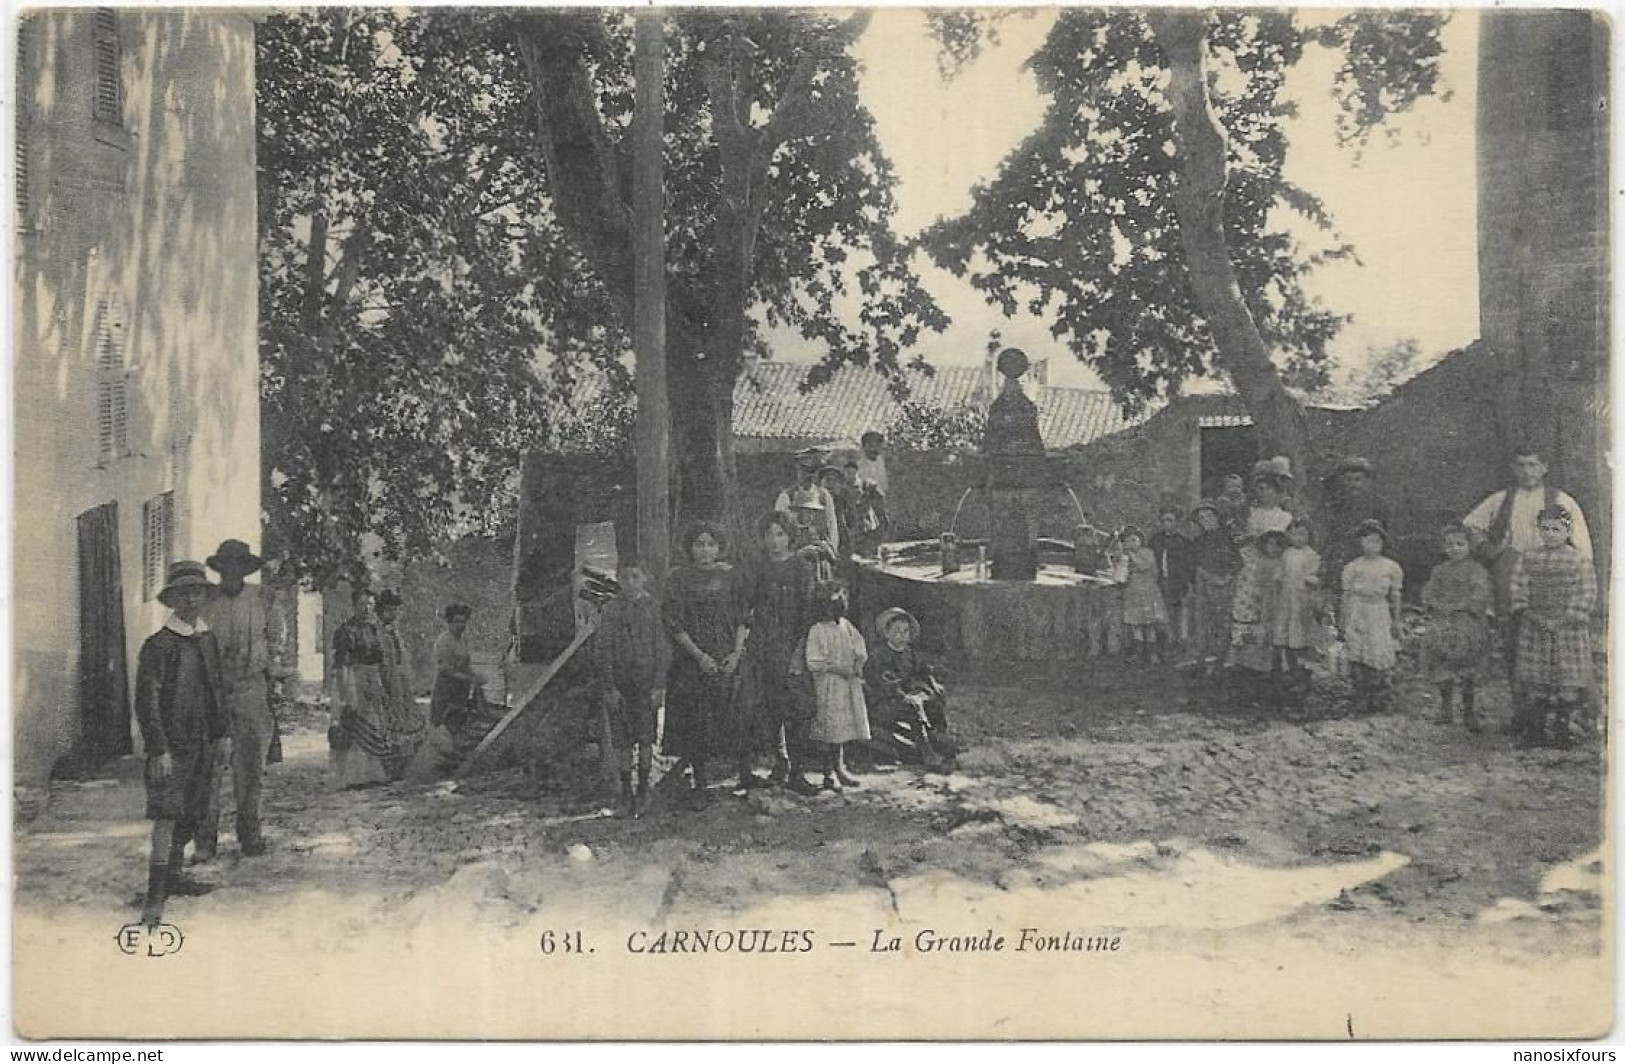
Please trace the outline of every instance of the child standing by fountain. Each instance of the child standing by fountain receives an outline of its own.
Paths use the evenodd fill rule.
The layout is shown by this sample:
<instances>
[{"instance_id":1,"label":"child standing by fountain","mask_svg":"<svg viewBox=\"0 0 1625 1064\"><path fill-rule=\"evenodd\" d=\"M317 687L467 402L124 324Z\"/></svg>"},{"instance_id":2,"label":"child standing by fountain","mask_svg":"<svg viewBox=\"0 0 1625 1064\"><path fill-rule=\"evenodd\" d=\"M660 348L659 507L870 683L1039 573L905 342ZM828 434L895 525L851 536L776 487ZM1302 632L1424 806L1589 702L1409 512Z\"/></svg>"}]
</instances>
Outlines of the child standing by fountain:
<instances>
[{"instance_id":1,"label":"child standing by fountain","mask_svg":"<svg viewBox=\"0 0 1625 1064\"><path fill-rule=\"evenodd\" d=\"M1321 558L1311 545L1312 529L1306 518L1294 518L1286 532L1288 544L1276 571L1270 631L1270 641L1284 676L1285 693L1290 703L1299 709L1306 703L1311 681L1303 658L1317 645L1319 630L1319 574Z\"/></svg>"},{"instance_id":2,"label":"child standing by fountain","mask_svg":"<svg viewBox=\"0 0 1625 1064\"><path fill-rule=\"evenodd\" d=\"M823 789L832 791L858 786L859 781L848 772L844 754L845 743L866 742L871 738L863 687L863 674L869 656L863 637L847 618L847 592L839 582L822 586L817 599L817 621L807 632L806 661L813 680L817 709L809 730L809 741L825 745Z\"/></svg>"},{"instance_id":3,"label":"child standing by fountain","mask_svg":"<svg viewBox=\"0 0 1625 1064\"><path fill-rule=\"evenodd\" d=\"M1123 558L1123 621L1127 631L1129 644L1125 656L1131 661L1139 659L1149 663L1157 653L1157 636L1167 623L1167 611L1159 584L1156 557L1145 544L1143 532L1136 526L1128 524L1119 534Z\"/></svg>"},{"instance_id":4,"label":"child standing by fountain","mask_svg":"<svg viewBox=\"0 0 1625 1064\"><path fill-rule=\"evenodd\" d=\"M1542 509L1537 518L1541 546L1517 558L1511 575L1510 604L1517 626L1516 677L1521 711L1513 722L1521 746L1549 742L1564 746L1571 744L1571 717L1593 682L1590 616L1597 594L1597 582L1591 561L1572 544L1573 518L1565 507L1553 506Z\"/></svg>"},{"instance_id":5,"label":"child standing by fountain","mask_svg":"<svg viewBox=\"0 0 1625 1064\"><path fill-rule=\"evenodd\" d=\"M1236 574L1241 569L1241 558L1232 532L1221 525L1220 511L1213 500L1203 499L1192 513L1200 531L1195 541L1195 597L1193 637L1198 673L1211 674L1222 665L1229 643L1233 594Z\"/></svg>"},{"instance_id":6,"label":"child standing by fountain","mask_svg":"<svg viewBox=\"0 0 1625 1064\"><path fill-rule=\"evenodd\" d=\"M1439 724L1450 725L1454 719L1454 695L1460 687L1463 722L1469 731L1479 731L1480 725L1475 706L1476 680L1486 665L1490 648L1488 618L1493 596L1488 570L1471 557L1471 535L1465 526L1457 522L1443 528L1440 541L1447 560L1434 568L1421 596L1429 624L1422 642L1422 663L1430 679L1437 685L1440 696Z\"/></svg>"},{"instance_id":7,"label":"child standing by fountain","mask_svg":"<svg viewBox=\"0 0 1625 1064\"><path fill-rule=\"evenodd\" d=\"M1354 530L1361 554L1344 566L1342 573L1341 623L1357 698L1367 713L1386 707L1392 671L1397 665L1403 573L1398 563L1384 554L1388 533L1380 521L1366 519Z\"/></svg>"},{"instance_id":8,"label":"child standing by fountain","mask_svg":"<svg viewBox=\"0 0 1625 1064\"><path fill-rule=\"evenodd\" d=\"M1189 638L1188 597L1194 577L1194 545L1181 529L1181 515L1178 510L1165 507L1159 515L1159 529L1151 534L1147 544L1154 557L1163 598L1169 617L1168 625L1164 633L1174 645L1183 645Z\"/></svg>"}]
</instances>

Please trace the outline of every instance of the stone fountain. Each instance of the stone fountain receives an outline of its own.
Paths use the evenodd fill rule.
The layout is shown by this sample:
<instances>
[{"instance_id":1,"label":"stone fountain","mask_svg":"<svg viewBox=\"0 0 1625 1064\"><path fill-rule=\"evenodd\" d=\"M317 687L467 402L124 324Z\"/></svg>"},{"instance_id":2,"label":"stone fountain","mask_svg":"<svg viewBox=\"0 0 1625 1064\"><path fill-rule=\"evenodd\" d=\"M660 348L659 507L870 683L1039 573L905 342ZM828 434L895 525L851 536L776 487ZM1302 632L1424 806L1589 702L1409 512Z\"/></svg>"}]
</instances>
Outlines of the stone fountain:
<instances>
[{"instance_id":1,"label":"stone fountain","mask_svg":"<svg viewBox=\"0 0 1625 1064\"><path fill-rule=\"evenodd\" d=\"M981 442L986 471L985 488L989 494L991 519L988 548L992 580L1032 581L1038 576L1038 562L1035 493L1045 485L1045 450L1039 427L1039 408L1021 387L1020 379L1030 366L1026 354L1012 347L1001 352L995 365L1004 381L1000 392L990 405Z\"/></svg>"},{"instance_id":2,"label":"stone fountain","mask_svg":"<svg viewBox=\"0 0 1625 1064\"><path fill-rule=\"evenodd\" d=\"M1102 574L1080 570L1074 543L1041 537L1039 525L1044 494L1064 488L1051 474L1039 428L1039 409L1020 384L1030 365L1024 352L1011 348L1000 353L996 365L1004 383L989 407L980 449L981 475L973 478L959 504L975 490L985 493L988 518L986 540L961 542L954 534L959 511L941 539L885 545L877 561L866 561L860 566L857 593L860 613L870 617L888 606L904 606L922 622L922 648L929 652L992 660L1048 660L1093 657L1116 608L1117 590ZM988 567L960 565L972 548L986 553Z\"/></svg>"}]
</instances>

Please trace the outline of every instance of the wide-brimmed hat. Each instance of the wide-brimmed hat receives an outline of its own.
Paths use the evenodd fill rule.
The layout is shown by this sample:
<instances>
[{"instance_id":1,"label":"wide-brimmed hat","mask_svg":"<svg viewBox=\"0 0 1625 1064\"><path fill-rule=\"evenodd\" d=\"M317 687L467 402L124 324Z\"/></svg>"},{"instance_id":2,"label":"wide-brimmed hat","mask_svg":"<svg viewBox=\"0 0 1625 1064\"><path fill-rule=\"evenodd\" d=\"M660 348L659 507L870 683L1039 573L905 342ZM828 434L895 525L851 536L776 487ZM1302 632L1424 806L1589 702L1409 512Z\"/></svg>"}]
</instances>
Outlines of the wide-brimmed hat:
<instances>
[{"instance_id":1,"label":"wide-brimmed hat","mask_svg":"<svg viewBox=\"0 0 1625 1064\"><path fill-rule=\"evenodd\" d=\"M1202 498L1190 512L1190 517L1192 521L1196 520L1201 512L1205 511L1212 512L1216 518L1223 516L1216 502L1210 498Z\"/></svg>"},{"instance_id":2,"label":"wide-brimmed hat","mask_svg":"<svg viewBox=\"0 0 1625 1064\"><path fill-rule=\"evenodd\" d=\"M1369 518L1362 521L1355 527L1352 538L1357 540L1372 532L1381 536L1385 546L1390 542L1390 535L1383 522L1375 518Z\"/></svg>"},{"instance_id":3,"label":"wide-brimmed hat","mask_svg":"<svg viewBox=\"0 0 1625 1064\"><path fill-rule=\"evenodd\" d=\"M253 552L246 542L236 539L227 539L221 542L215 553L206 558L207 567L221 573L226 565L233 564L244 571L245 575L258 571L263 566L263 560Z\"/></svg>"},{"instance_id":4,"label":"wide-brimmed hat","mask_svg":"<svg viewBox=\"0 0 1625 1064\"><path fill-rule=\"evenodd\" d=\"M165 606L173 607L172 599L175 592L188 587L201 587L206 589L212 597L216 587L209 579L204 565L195 561L183 560L171 564L167 572L164 586L157 594L158 600Z\"/></svg>"},{"instance_id":5,"label":"wide-brimmed hat","mask_svg":"<svg viewBox=\"0 0 1625 1064\"><path fill-rule=\"evenodd\" d=\"M1287 456L1276 456L1269 459L1262 459L1255 463L1252 470L1252 477L1269 476L1287 480L1293 479L1290 460Z\"/></svg>"},{"instance_id":6,"label":"wide-brimmed hat","mask_svg":"<svg viewBox=\"0 0 1625 1064\"><path fill-rule=\"evenodd\" d=\"M399 607L403 605L403 599L397 591L391 588L382 589L377 595L374 604L379 608L390 607Z\"/></svg>"},{"instance_id":7,"label":"wide-brimmed hat","mask_svg":"<svg viewBox=\"0 0 1625 1064\"><path fill-rule=\"evenodd\" d=\"M917 639L919 635L921 626L916 618L906 610L900 607L889 607L876 616L875 624L877 632L883 636L891 622L899 618L907 619L912 639Z\"/></svg>"},{"instance_id":8,"label":"wide-brimmed hat","mask_svg":"<svg viewBox=\"0 0 1625 1064\"><path fill-rule=\"evenodd\" d=\"M1360 472L1370 476L1374 476L1374 468L1372 463L1366 458L1359 456L1348 456L1334 464L1326 474L1326 480L1334 479L1350 472Z\"/></svg>"}]
</instances>

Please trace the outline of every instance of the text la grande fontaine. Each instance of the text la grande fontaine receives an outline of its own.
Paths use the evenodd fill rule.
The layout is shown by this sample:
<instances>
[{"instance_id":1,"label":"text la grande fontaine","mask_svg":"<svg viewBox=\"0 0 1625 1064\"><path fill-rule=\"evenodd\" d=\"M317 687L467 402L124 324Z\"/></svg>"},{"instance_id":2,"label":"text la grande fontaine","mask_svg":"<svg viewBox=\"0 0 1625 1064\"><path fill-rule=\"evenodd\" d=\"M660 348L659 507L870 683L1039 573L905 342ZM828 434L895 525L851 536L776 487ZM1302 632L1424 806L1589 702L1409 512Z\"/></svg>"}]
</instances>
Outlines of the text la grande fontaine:
<instances>
[{"instance_id":1,"label":"text la grande fontaine","mask_svg":"<svg viewBox=\"0 0 1625 1064\"><path fill-rule=\"evenodd\" d=\"M912 936L913 951L920 953L1034 952L1118 952L1122 945L1121 936L1116 934L1088 934L1072 931L1051 932L1035 928L1021 928L1013 935L1002 934L990 929L970 934L946 934L929 928L920 931ZM905 951L904 936L876 928L868 949L873 953L896 953Z\"/></svg>"}]
</instances>

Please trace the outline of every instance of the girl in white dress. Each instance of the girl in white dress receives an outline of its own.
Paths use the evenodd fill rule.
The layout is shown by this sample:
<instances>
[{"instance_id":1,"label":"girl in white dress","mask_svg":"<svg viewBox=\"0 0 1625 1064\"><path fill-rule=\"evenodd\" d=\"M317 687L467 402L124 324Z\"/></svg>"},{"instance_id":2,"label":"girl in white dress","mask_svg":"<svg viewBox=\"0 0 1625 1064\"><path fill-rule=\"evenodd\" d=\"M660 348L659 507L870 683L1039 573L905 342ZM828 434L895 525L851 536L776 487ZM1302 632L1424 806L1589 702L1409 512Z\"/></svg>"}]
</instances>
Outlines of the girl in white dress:
<instances>
[{"instance_id":1,"label":"girl in white dress","mask_svg":"<svg viewBox=\"0 0 1625 1064\"><path fill-rule=\"evenodd\" d=\"M846 619L847 597L844 587L831 583L818 596L819 619L808 632L806 647L807 668L812 678L816 697L816 713L808 734L810 741L826 745L825 773L821 789L832 791L858 786L860 782L847 771L843 746L850 742L867 742L871 736L864 693L864 667L869 657L863 635Z\"/></svg>"},{"instance_id":2,"label":"girl in white dress","mask_svg":"<svg viewBox=\"0 0 1625 1064\"><path fill-rule=\"evenodd\" d=\"M1341 626L1357 698L1368 713L1386 708L1392 671L1396 667L1401 618L1402 569L1396 561L1384 555L1388 534L1380 521L1366 520L1354 530L1361 554L1342 568Z\"/></svg>"}]
</instances>

